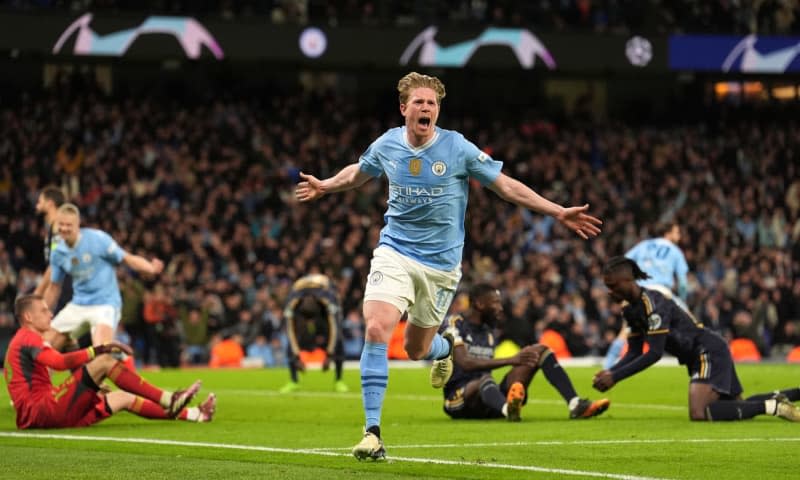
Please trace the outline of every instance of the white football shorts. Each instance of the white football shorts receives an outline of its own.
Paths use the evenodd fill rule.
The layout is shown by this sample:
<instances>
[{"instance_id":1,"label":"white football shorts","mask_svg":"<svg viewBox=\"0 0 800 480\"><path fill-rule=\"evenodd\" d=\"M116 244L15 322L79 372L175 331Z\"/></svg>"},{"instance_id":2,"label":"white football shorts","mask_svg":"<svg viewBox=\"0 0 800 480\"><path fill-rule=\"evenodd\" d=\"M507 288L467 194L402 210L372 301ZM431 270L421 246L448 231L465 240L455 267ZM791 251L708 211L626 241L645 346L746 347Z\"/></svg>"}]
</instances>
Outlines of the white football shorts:
<instances>
[{"instance_id":1,"label":"white football shorts","mask_svg":"<svg viewBox=\"0 0 800 480\"><path fill-rule=\"evenodd\" d=\"M374 250L370 270L365 289L364 300L374 300L392 304L401 312L408 311L410 323L422 328L439 327L443 321L455 294L461 275L460 266L451 271L444 271L432 268L399 253L389 247L380 246Z\"/></svg>"},{"instance_id":2,"label":"white football shorts","mask_svg":"<svg viewBox=\"0 0 800 480\"><path fill-rule=\"evenodd\" d=\"M110 326L115 332L121 317L121 311L112 305L77 305L71 302L56 314L51 323L51 327L59 332L69 334L74 338L79 337L86 325L94 332L96 326L101 324Z\"/></svg>"}]
</instances>

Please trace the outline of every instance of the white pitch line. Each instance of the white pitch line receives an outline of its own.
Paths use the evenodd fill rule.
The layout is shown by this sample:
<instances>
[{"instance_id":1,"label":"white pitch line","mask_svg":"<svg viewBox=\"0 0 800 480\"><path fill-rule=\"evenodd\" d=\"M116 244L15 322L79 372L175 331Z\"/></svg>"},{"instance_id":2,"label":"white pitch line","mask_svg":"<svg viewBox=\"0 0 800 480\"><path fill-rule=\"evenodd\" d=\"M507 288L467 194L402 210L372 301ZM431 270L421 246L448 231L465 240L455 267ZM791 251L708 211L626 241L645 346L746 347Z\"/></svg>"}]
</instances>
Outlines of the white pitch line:
<instances>
[{"instance_id":1,"label":"white pitch line","mask_svg":"<svg viewBox=\"0 0 800 480\"><path fill-rule=\"evenodd\" d=\"M551 440L535 441L471 443L449 444L431 444L391 445L391 449L450 448L512 447L519 446L574 446L597 445L642 444L672 444L687 443L691 444L704 443L750 443L773 442L800 442L800 437L787 437L783 438L717 438L695 439L671 439L603 440L587 440L565 441ZM348 450L344 448L333 447L331 448L316 448L311 450L321 452L325 451Z\"/></svg>"},{"instance_id":2,"label":"white pitch line","mask_svg":"<svg viewBox=\"0 0 800 480\"><path fill-rule=\"evenodd\" d=\"M361 399L360 393L338 393L332 392L306 391L293 392L288 394L270 390L225 389L215 389L216 394L227 393L235 395L241 395L291 398L293 396L311 398L332 398ZM683 411L689 407L682 406L658 404L649 404L627 403L612 402L612 406L619 406L627 408L634 408L654 410ZM442 401L442 396L410 394L387 394L393 399L413 401ZM564 405L564 401L554 400L548 400L529 398L527 404L555 405Z\"/></svg>"},{"instance_id":3,"label":"white pitch line","mask_svg":"<svg viewBox=\"0 0 800 480\"><path fill-rule=\"evenodd\" d=\"M193 442L173 440L164 440L148 438L102 437L79 435L51 434L12 432L0 432L0 437L47 439L126 443L211 448L279 453L336 457L349 457L350 454L314 449L299 449L201 442ZM607 478L617 480L669 480L660 478L601 472L542 467L527 465L520 465L493 463L478 461L474 462L426 458L389 456L386 460L394 462L425 463L430 464L478 467L490 469L500 469L590 477Z\"/></svg>"}]
</instances>

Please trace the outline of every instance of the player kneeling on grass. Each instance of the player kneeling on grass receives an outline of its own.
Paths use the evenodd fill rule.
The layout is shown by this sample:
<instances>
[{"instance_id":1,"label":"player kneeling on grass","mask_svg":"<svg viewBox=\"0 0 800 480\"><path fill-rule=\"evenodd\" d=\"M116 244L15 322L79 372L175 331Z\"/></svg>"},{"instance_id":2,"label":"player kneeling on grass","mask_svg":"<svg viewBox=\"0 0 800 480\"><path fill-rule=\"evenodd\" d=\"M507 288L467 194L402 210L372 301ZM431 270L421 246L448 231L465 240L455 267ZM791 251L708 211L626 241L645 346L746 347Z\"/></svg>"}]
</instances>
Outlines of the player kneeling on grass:
<instances>
[{"instance_id":1,"label":"player kneeling on grass","mask_svg":"<svg viewBox=\"0 0 800 480\"><path fill-rule=\"evenodd\" d=\"M470 311L466 314L449 318L445 335L451 335L454 341L454 373L444 388L444 411L453 418L506 418L510 421L519 421L521 408L527 401L527 390L536 372L541 369L549 382L556 388L567 403L572 419L589 418L600 414L608 408L610 403L607 399L592 401L579 398L568 376L558 363L549 348L541 344L527 345L513 357L494 359L495 343L493 332L496 322L503 319L504 315L499 290L486 284L476 284L470 291ZM491 370L508 366L513 367L499 385L492 379Z\"/></svg>"},{"instance_id":2,"label":"player kneeling on grass","mask_svg":"<svg viewBox=\"0 0 800 480\"><path fill-rule=\"evenodd\" d=\"M621 381L647 368L660 359L664 352L674 355L681 364L685 364L690 375L689 396L689 412L691 420L742 420L765 414L776 416L792 421L800 421L800 409L790 402L800 400L800 389L796 388L751 396L743 401L741 397L742 390L727 343L720 335L703 327L688 310L684 303L669 293L641 287L636 281L649 278L633 260L623 257L613 257L604 266L604 281L613 300L624 304L622 314L630 329L627 354L609 369L597 372L592 383L597 390L605 392ZM649 352L642 353L645 340L649 345Z\"/></svg>"},{"instance_id":3,"label":"player kneeling on grass","mask_svg":"<svg viewBox=\"0 0 800 480\"><path fill-rule=\"evenodd\" d=\"M87 426L98 422L121 410L127 410L142 417L157 419L178 419L201 422L212 421L217 401L213 393L197 407L185 408L200 389L200 380L186 389L173 392L162 390L150 384L109 354L119 352L131 354L129 346L115 342L86 348L63 355L44 342L43 336L50 328L52 313L41 295L25 295L15 301L15 314L21 326L9 344L4 369L8 389L16 414L17 428L58 428ZM59 386L52 385L48 368L60 371L70 369L74 372ZM104 393L98 387L105 378L109 378L121 390Z\"/></svg>"}]
</instances>

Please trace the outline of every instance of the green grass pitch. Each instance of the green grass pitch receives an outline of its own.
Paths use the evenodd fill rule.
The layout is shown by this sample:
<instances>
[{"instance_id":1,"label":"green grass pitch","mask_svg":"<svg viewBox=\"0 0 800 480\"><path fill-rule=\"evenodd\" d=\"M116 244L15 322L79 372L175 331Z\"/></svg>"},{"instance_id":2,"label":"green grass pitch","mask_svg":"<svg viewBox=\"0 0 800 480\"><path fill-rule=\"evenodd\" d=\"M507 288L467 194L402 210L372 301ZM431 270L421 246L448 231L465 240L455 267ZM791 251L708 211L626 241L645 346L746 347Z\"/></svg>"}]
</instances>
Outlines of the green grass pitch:
<instances>
[{"instance_id":1,"label":"green grass pitch","mask_svg":"<svg viewBox=\"0 0 800 480\"><path fill-rule=\"evenodd\" d=\"M89 429L16 431L5 387L0 394L0 479L213 479L268 478L291 479L515 479L598 478L719 479L798 479L800 425L765 416L745 422L691 423L687 418L687 375L682 367L656 367L620 384L607 394L613 405L601 418L569 421L566 406L541 374L536 376L521 423L449 420L441 411L441 393L427 386L427 368L392 369L383 415L383 435L388 454L387 462L359 462L350 455L350 449L360 438L363 421L357 369L344 371L352 393L334 394L332 372L310 371L301 378L302 391L284 396L276 391L289 378L286 370L192 370L144 372L146 379L166 388L182 387L199 377L205 382L199 398L212 391L218 395L218 414L212 424L143 420L125 411ZM800 385L800 370L796 365L739 365L738 370L747 394ZM589 385L596 368L566 368L581 396L600 397Z\"/></svg>"}]
</instances>

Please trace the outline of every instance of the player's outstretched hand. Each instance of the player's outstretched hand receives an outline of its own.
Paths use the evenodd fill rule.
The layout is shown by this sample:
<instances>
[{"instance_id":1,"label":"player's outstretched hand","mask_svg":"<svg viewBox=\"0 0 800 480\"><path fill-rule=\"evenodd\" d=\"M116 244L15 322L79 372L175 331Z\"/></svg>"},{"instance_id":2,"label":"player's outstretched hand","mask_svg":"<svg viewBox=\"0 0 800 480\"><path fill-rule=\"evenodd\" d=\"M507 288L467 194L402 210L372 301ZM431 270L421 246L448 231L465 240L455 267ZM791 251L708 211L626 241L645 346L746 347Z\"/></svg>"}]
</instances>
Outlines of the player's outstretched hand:
<instances>
[{"instance_id":1,"label":"player's outstretched hand","mask_svg":"<svg viewBox=\"0 0 800 480\"><path fill-rule=\"evenodd\" d=\"M163 261L157 258L151 259L151 263L153 270L152 274L156 275L160 274L163 270L164 269L164 265Z\"/></svg>"},{"instance_id":2,"label":"player's outstretched hand","mask_svg":"<svg viewBox=\"0 0 800 480\"><path fill-rule=\"evenodd\" d=\"M614 383L612 372L609 370L603 370L594 375L593 381L593 387L599 391L604 392L608 390L614 386L615 382Z\"/></svg>"},{"instance_id":3,"label":"player's outstretched hand","mask_svg":"<svg viewBox=\"0 0 800 480\"><path fill-rule=\"evenodd\" d=\"M133 351L130 346L116 341L111 341L102 345L98 345L93 347L96 356L108 353L117 353L121 352L129 355L133 355Z\"/></svg>"},{"instance_id":4,"label":"player's outstretched hand","mask_svg":"<svg viewBox=\"0 0 800 480\"><path fill-rule=\"evenodd\" d=\"M579 207L572 207L566 208L558 215L557 219L568 228L576 233L584 239L597 236L601 231L599 227L603 223L600 219L586 213L589 208L589 203Z\"/></svg>"},{"instance_id":5,"label":"player's outstretched hand","mask_svg":"<svg viewBox=\"0 0 800 480\"><path fill-rule=\"evenodd\" d=\"M322 181L312 175L308 175L304 173L300 172L301 181L296 185L295 195L298 200L302 202L312 201L324 195L324 191L322 185Z\"/></svg>"}]
</instances>

